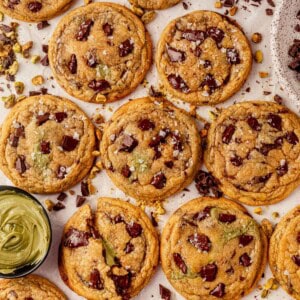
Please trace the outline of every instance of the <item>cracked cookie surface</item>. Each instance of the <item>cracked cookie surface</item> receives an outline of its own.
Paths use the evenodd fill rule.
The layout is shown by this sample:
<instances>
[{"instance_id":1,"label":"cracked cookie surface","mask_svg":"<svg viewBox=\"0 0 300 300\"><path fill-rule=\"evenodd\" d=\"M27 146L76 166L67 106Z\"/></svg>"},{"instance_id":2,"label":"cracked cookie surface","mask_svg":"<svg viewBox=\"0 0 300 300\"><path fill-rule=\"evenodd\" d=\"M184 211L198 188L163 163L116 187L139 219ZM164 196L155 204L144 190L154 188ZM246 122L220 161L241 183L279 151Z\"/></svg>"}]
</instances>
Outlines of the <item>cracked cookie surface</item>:
<instances>
[{"instance_id":1,"label":"cracked cookie surface","mask_svg":"<svg viewBox=\"0 0 300 300\"><path fill-rule=\"evenodd\" d=\"M29 275L23 278L11 279L0 279L0 299L6 300L7 299L20 299L31 300L35 299L54 300L66 300L66 297L55 285L45 278L35 275Z\"/></svg>"},{"instance_id":2,"label":"cracked cookie surface","mask_svg":"<svg viewBox=\"0 0 300 300\"><path fill-rule=\"evenodd\" d=\"M149 202L162 200L186 187L193 179L200 165L201 155L200 138L194 119L184 111L163 100L159 103L153 98L148 97L130 101L117 110L105 127L100 149L103 165L111 179L117 186L127 194L137 199Z\"/></svg>"},{"instance_id":3,"label":"cracked cookie surface","mask_svg":"<svg viewBox=\"0 0 300 300\"><path fill-rule=\"evenodd\" d=\"M140 208L119 199L105 198L98 199L97 210L93 213L89 205L85 205L76 212L65 225L60 252L59 267L62 278L73 291L89 299L111 299L115 300L128 299L138 294L148 282L154 273L158 262L159 247L157 234L148 217Z\"/></svg>"},{"instance_id":4,"label":"cracked cookie surface","mask_svg":"<svg viewBox=\"0 0 300 300\"><path fill-rule=\"evenodd\" d=\"M0 3L0 8L2 12L12 17L23 21L30 22L37 22L41 21L48 20L60 14L65 11L69 8L73 1L74 0L40 0L36 1L30 0L2 0Z\"/></svg>"},{"instance_id":5,"label":"cracked cookie surface","mask_svg":"<svg viewBox=\"0 0 300 300\"><path fill-rule=\"evenodd\" d=\"M129 0L130 3L135 6L141 7L145 9L153 10L158 9L165 9L175 5L179 3L182 0Z\"/></svg>"},{"instance_id":6,"label":"cracked cookie surface","mask_svg":"<svg viewBox=\"0 0 300 300\"><path fill-rule=\"evenodd\" d=\"M270 241L269 258L270 267L276 279L285 290L295 299L300 300L300 206L299 205L282 218L282 220L278 223Z\"/></svg>"},{"instance_id":7,"label":"cracked cookie surface","mask_svg":"<svg viewBox=\"0 0 300 300\"><path fill-rule=\"evenodd\" d=\"M163 230L161 238L163 242L160 249L163 271L174 288L188 300L213 300L218 298L227 299L239 299L250 292L261 278L267 259L267 240L261 228L241 205L223 198L219 199L206 197L202 197L193 200L182 206L171 216Z\"/></svg>"},{"instance_id":8,"label":"cracked cookie surface","mask_svg":"<svg viewBox=\"0 0 300 300\"><path fill-rule=\"evenodd\" d=\"M249 205L266 205L278 202L286 198L300 183L300 142L300 118L286 108L273 102L254 101L235 104L223 110L211 126L208 132L207 147L204 156L205 165L220 182L220 189L229 197Z\"/></svg>"},{"instance_id":9,"label":"cracked cookie surface","mask_svg":"<svg viewBox=\"0 0 300 300\"><path fill-rule=\"evenodd\" d=\"M28 98L18 103L10 112L4 122L0 134L0 167L7 177L17 186L33 193L53 193L63 191L79 182L89 171L94 161L93 152L96 144L95 139L94 126L82 110L69 100L49 95L42 95Z\"/></svg>"},{"instance_id":10,"label":"cracked cookie surface","mask_svg":"<svg viewBox=\"0 0 300 300\"><path fill-rule=\"evenodd\" d=\"M250 72L252 64L252 55L248 40L238 25L227 17L211 11L197 11L174 20L166 27L159 41L156 56L156 63L161 81L167 93L181 100L198 105L210 105L219 103L225 101L240 89Z\"/></svg>"},{"instance_id":11,"label":"cracked cookie surface","mask_svg":"<svg viewBox=\"0 0 300 300\"><path fill-rule=\"evenodd\" d=\"M58 25L49 43L49 60L54 75L59 84L70 94L75 97L88 102L103 103L118 100L130 94L144 78L151 64L152 57L151 40L140 19L127 8L117 4L109 3L93 3L74 10L65 16Z\"/></svg>"}]
</instances>

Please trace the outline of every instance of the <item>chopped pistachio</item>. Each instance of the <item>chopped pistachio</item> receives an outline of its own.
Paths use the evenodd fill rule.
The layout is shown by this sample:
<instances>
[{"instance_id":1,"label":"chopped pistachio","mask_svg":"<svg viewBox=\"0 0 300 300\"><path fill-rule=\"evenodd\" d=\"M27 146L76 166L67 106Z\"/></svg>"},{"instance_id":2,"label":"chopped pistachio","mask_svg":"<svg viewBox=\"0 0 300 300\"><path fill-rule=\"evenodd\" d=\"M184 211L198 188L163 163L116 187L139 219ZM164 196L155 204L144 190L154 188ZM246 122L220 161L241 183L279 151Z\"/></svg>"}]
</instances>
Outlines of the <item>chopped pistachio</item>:
<instances>
[{"instance_id":1,"label":"chopped pistachio","mask_svg":"<svg viewBox=\"0 0 300 300\"><path fill-rule=\"evenodd\" d=\"M230 16L234 16L237 12L238 8L237 6L234 6L230 8L229 12Z\"/></svg>"},{"instance_id":2,"label":"chopped pistachio","mask_svg":"<svg viewBox=\"0 0 300 300\"><path fill-rule=\"evenodd\" d=\"M73 190L69 190L70 195L75 195L77 193Z\"/></svg>"},{"instance_id":3,"label":"chopped pistachio","mask_svg":"<svg viewBox=\"0 0 300 300\"><path fill-rule=\"evenodd\" d=\"M255 208L253 212L256 214L261 215L262 213L262 208L260 207L256 207L258 208Z\"/></svg>"},{"instance_id":4,"label":"chopped pistachio","mask_svg":"<svg viewBox=\"0 0 300 300\"><path fill-rule=\"evenodd\" d=\"M0 11L0 21L2 22L4 19L4 13Z\"/></svg>"},{"instance_id":5,"label":"chopped pistachio","mask_svg":"<svg viewBox=\"0 0 300 300\"><path fill-rule=\"evenodd\" d=\"M15 90L18 95L22 94L24 90L24 86L25 87L23 82L18 82L20 81L14 83Z\"/></svg>"},{"instance_id":6,"label":"chopped pistachio","mask_svg":"<svg viewBox=\"0 0 300 300\"><path fill-rule=\"evenodd\" d=\"M16 102L16 98L15 95L11 94L13 95L7 96L3 96L1 100L5 103L4 104L5 108L10 108L14 106Z\"/></svg>"},{"instance_id":7,"label":"chopped pistachio","mask_svg":"<svg viewBox=\"0 0 300 300\"><path fill-rule=\"evenodd\" d=\"M280 215L278 212L273 212L272 215L273 218L277 218L281 216Z\"/></svg>"},{"instance_id":8,"label":"chopped pistachio","mask_svg":"<svg viewBox=\"0 0 300 300\"><path fill-rule=\"evenodd\" d=\"M21 45L19 43L15 43L13 46L13 48L12 48L15 53L21 53L22 49Z\"/></svg>"},{"instance_id":9,"label":"chopped pistachio","mask_svg":"<svg viewBox=\"0 0 300 300\"><path fill-rule=\"evenodd\" d=\"M30 54L29 52L30 50L33 46L33 42L31 41L28 42L23 45L22 46L22 54L25 58L29 58Z\"/></svg>"},{"instance_id":10,"label":"chopped pistachio","mask_svg":"<svg viewBox=\"0 0 300 300\"><path fill-rule=\"evenodd\" d=\"M14 61L12 65L11 65L7 71L8 74L11 75L15 75L17 72L19 68L19 65L17 61Z\"/></svg>"},{"instance_id":11,"label":"chopped pistachio","mask_svg":"<svg viewBox=\"0 0 300 300\"><path fill-rule=\"evenodd\" d=\"M256 32L255 34L254 32L251 38L252 42L255 43L260 43L262 40L262 35L260 33Z\"/></svg>"},{"instance_id":12,"label":"chopped pistachio","mask_svg":"<svg viewBox=\"0 0 300 300\"><path fill-rule=\"evenodd\" d=\"M88 186L90 194L90 195L94 195L97 191L96 187L93 185L91 180L88 180Z\"/></svg>"},{"instance_id":13,"label":"chopped pistachio","mask_svg":"<svg viewBox=\"0 0 300 300\"><path fill-rule=\"evenodd\" d=\"M52 211L53 210L54 204L51 200L47 199L46 198L45 203L46 207L48 211Z\"/></svg>"},{"instance_id":14,"label":"chopped pistachio","mask_svg":"<svg viewBox=\"0 0 300 300\"><path fill-rule=\"evenodd\" d=\"M257 50L255 53L255 56L254 57L256 62L258 63L262 63L263 61L263 54L261 50Z\"/></svg>"},{"instance_id":15,"label":"chopped pistachio","mask_svg":"<svg viewBox=\"0 0 300 300\"><path fill-rule=\"evenodd\" d=\"M41 57L38 55L34 55L31 57L31 61L34 65L35 64L40 61Z\"/></svg>"},{"instance_id":16,"label":"chopped pistachio","mask_svg":"<svg viewBox=\"0 0 300 300\"><path fill-rule=\"evenodd\" d=\"M38 75L34 77L33 77L31 81L32 81L32 84L36 86L38 85L42 85L45 81L43 76L42 75Z\"/></svg>"},{"instance_id":17,"label":"chopped pistachio","mask_svg":"<svg viewBox=\"0 0 300 300\"><path fill-rule=\"evenodd\" d=\"M147 11L146 13L142 15L141 19L144 24L148 24L152 21L153 21L156 16L156 12L154 11Z\"/></svg>"},{"instance_id":18,"label":"chopped pistachio","mask_svg":"<svg viewBox=\"0 0 300 300\"><path fill-rule=\"evenodd\" d=\"M267 72L259 72L260 79L261 78L267 78L269 75L269 73Z\"/></svg>"},{"instance_id":19,"label":"chopped pistachio","mask_svg":"<svg viewBox=\"0 0 300 300\"><path fill-rule=\"evenodd\" d=\"M215 8L222 8L223 5L222 2L218 1L216 1L214 5Z\"/></svg>"},{"instance_id":20,"label":"chopped pistachio","mask_svg":"<svg viewBox=\"0 0 300 300\"><path fill-rule=\"evenodd\" d=\"M98 125L104 123L105 121L103 115L102 115L99 113L95 113L92 117L93 122Z\"/></svg>"},{"instance_id":21,"label":"chopped pistachio","mask_svg":"<svg viewBox=\"0 0 300 300\"><path fill-rule=\"evenodd\" d=\"M271 222L267 219L263 219L261 223L262 228L267 237L270 238L273 232L273 226Z\"/></svg>"},{"instance_id":22,"label":"chopped pistachio","mask_svg":"<svg viewBox=\"0 0 300 300\"><path fill-rule=\"evenodd\" d=\"M265 284L264 285L264 289L268 290L272 288L270 287L272 287L274 282L274 278L269 278Z\"/></svg>"},{"instance_id":23,"label":"chopped pistachio","mask_svg":"<svg viewBox=\"0 0 300 300\"><path fill-rule=\"evenodd\" d=\"M261 294L261 298L266 298L269 292L268 290L263 290Z\"/></svg>"}]
</instances>

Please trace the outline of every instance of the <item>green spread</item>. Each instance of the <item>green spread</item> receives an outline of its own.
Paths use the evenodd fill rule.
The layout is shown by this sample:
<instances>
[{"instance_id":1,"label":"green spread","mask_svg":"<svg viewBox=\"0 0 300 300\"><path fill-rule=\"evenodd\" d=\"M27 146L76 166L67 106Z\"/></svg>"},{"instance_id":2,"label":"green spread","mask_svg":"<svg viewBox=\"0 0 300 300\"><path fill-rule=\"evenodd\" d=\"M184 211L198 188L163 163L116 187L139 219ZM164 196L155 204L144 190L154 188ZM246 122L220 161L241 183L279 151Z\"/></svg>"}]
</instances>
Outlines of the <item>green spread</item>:
<instances>
[{"instance_id":1,"label":"green spread","mask_svg":"<svg viewBox=\"0 0 300 300\"><path fill-rule=\"evenodd\" d=\"M43 259L47 252L50 241L50 227L48 221L42 208L31 199L22 194L7 190L0 192L0 273L5 274L9 274L20 268L29 265L35 265Z\"/></svg>"}]
</instances>

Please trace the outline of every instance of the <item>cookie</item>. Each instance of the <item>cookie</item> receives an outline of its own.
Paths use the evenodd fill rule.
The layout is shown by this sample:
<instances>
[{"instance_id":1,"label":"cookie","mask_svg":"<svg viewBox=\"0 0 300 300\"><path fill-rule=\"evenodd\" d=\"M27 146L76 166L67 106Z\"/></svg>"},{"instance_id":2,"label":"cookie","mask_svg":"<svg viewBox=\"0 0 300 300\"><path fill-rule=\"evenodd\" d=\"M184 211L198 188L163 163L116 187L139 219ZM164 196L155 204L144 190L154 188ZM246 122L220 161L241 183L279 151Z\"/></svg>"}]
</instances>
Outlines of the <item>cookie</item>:
<instances>
[{"instance_id":1,"label":"cookie","mask_svg":"<svg viewBox=\"0 0 300 300\"><path fill-rule=\"evenodd\" d=\"M140 19L128 9L120 5L111 3L93 3L74 10L65 16L58 25L50 40L49 49L49 58L52 71L58 82L68 93L77 98L89 102L102 103L111 102L123 98L132 92L144 78L151 64L152 57L151 40Z\"/></svg>"},{"instance_id":2,"label":"cookie","mask_svg":"<svg viewBox=\"0 0 300 300\"><path fill-rule=\"evenodd\" d=\"M182 0L129 0L129 1L132 5L146 9L153 10L165 9L175 5L179 3Z\"/></svg>"},{"instance_id":3,"label":"cookie","mask_svg":"<svg viewBox=\"0 0 300 300\"><path fill-rule=\"evenodd\" d=\"M161 247L160 251L163 271L172 285L185 299L202 300L213 300L219 298L227 300L239 299L250 292L261 278L265 268L267 257L267 239L261 228L242 206L223 198L219 199L204 197L195 199L182 206L171 216L163 230Z\"/></svg>"},{"instance_id":4,"label":"cookie","mask_svg":"<svg viewBox=\"0 0 300 300\"><path fill-rule=\"evenodd\" d=\"M110 299L115 300L128 299L138 294L148 282L154 273L158 262L159 247L157 234L149 219L141 209L119 199L107 198L99 198L96 212L92 211L89 205L83 206L71 217L65 226L59 257L59 267L62 278L69 287L78 294L89 299Z\"/></svg>"},{"instance_id":5,"label":"cookie","mask_svg":"<svg viewBox=\"0 0 300 300\"><path fill-rule=\"evenodd\" d=\"M67 300L66 296L52 283L47 279L37 275L29 275L23 278L11 279L4 279L0 280L0 300L15 299L20 299L31 300L35 299L52 300Z\"/></svg>"},{"instance_id":6,"label":"cookie","mask_svg":"<svg viewBox=\"0 0 300 300\"><path fill-rule=\"evenodd\" d=\"M74 0L54 0L56 1L40 0L36 1L30 0L2 0L0 3L0 8L2 12L16 19L28 22L36 22L48 20L62 13L67 10L70 6Z\"/></svg>"},{"instance_id":7,"label":"cookie","mask_svg":"<svg viewBox=\"0 0 300 300\"><path fill-rule=\"evenodd\" d=\"M95 141L94 126L85 114L74 104L69 100L49 95L41 95L30 97L18 103L10 112L4 122L0 134L0 167L6 176L17 186L33 193L54 193L63 191L76 184L86 176L92 166L94 159L92 154L95 148Z\"/></svg>"},{"instance_id":8,"label":"cookie","mask_svg":"<svg viewBox=\"0 0 300 300\"><path fill-rule=\"evenodd\" d=\"M152 98L148 97L131 101L117 110L105 127L101 143L101 156L103 165L112 181L125 193L137 199L150 203L158 200L162 200L183 189L190 184L199 168L201 156L200 137L194 119L184 111L174 106L168 101L157 102Z\"/></svg>"},{"instance_id":9,"label":"cookie","mask_svg":"<svg viewBox=\"0 0 300 300\"><path fill-rule=\"evenodd\" d=\"M300 145L299 141L300 135L300 118L286 108L273 102L254 101L235 104L222 111L216 120L212 123L208 132L207 145L205 152L205 165L220 182L220 188L229 197L249 205L267 205L278 202L286 198L300 183Z\"/></svg>"},{"instance_id":10,"label":"cookie","mask_svg":"<svg viewBox=\"0 0 300 300\"><path fill-rule=\"evenodd\" d=\"M270 241L269 258L270 267L276 279L280 284L282 288L288 292L294 299L300 299L300 206L299 205L282 218L282 220L278 223Z\"/></svg>"},{"instance_id":11,"label":"cookie","mask_svg":"<svg viewBox=\"0 0 300 300\"><path fill-rule=\"evenodd\" d=\"M159 41L156 56L156 64L162 84L167 93L181 100L197 105L211 105L223 102L229 98L240 89L250 72L252 64L252 55L249 43L243 32L237 23L230 19L217 13L209 11L196 11L174 20L170 23L163 32Z\"/></svg>"}]
</instances>

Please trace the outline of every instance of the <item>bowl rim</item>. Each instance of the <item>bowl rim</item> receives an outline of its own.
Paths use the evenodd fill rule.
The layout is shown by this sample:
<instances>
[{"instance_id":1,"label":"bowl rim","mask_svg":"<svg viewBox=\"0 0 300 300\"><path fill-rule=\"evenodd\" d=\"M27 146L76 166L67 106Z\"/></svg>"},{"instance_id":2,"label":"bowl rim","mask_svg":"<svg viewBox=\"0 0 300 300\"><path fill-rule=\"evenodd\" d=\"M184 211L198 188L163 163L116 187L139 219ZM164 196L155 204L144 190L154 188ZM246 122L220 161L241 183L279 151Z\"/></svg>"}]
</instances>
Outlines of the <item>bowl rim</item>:
<instances>
[{"instance_id":1,"label":"bowl rim","mask_svg":"<svg viewBox=\"0 0 300 300\"><path fill-rule=\"evenodd\" d=\"M15 270L14 273L8 274L4 274L0 272L0 278L5 279L11 279L16 278L23 277L32 273L35 271L44 263L48 256L52 245L52 228L50 219L46 210L37 198L31 194L26 191L16 187L12 186L4 185L0 185L0 192L5 191L13 191L17 193L21 194L30 199L34 201L37 205L37 206L41 207L44 214L50 230L48 247L46 252L42 259L37 263L33 265L28 265Z\"/></svg>"}]
</instances>

